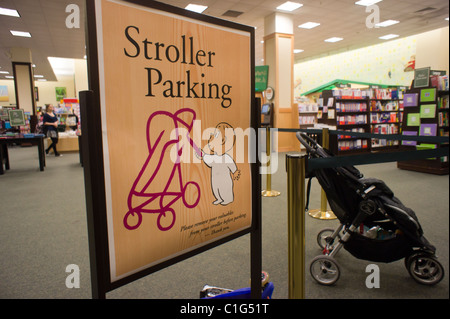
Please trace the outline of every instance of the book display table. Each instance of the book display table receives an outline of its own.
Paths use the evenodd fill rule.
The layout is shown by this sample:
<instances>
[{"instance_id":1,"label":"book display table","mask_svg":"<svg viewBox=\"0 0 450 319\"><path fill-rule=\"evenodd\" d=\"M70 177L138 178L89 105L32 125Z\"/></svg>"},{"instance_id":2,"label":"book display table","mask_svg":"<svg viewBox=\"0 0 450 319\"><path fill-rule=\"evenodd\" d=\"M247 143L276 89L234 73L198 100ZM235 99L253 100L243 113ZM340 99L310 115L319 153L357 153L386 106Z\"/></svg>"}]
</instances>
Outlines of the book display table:
<instances>
[{"instance_id":1,"label":"book display table","mask_svg":"<svg viewBox=\"0 0 450 319\"><path fill-rule=\"evenodd\" d=\"M20 144L18 145L26 144L37 145L38 149L39 167L40 171L44 171L45 164L44 141L44 136L37 135L31 134L20 134L13 136L0 136L0 175L4 174L4 170L10 170L10 165L8 151L8 145L15 144Z\"/></svg>"}]
</instances>

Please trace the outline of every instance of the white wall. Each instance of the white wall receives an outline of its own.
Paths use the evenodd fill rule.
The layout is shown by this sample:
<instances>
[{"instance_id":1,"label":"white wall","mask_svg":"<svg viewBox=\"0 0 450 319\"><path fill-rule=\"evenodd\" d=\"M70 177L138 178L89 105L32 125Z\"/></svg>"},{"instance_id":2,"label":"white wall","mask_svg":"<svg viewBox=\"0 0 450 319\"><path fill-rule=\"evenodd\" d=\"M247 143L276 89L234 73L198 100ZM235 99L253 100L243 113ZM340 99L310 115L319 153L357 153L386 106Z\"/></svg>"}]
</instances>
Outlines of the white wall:
<instances>
[{"instance_id":1,"label":"white wall","mask_svg":"<svg viewBox=\"0 0 450 319\"><path fill-rule=\"evenodd\" d=\"M446 70L449 75L449 26L424 33L396 40L387 41L376 45L319 58L294 65L294 83L301 83L295 89L294 94L297 98L301 94L334 80L341 79L390 85L400 85L409 86L414 78L414 72L404 72L404 66L414 55L416 59L416 68L429 67L433 70ZM389 71L392 72L389 78Z\"/></svg>"},{"instance_id":2,"label":"white wall","mask_svg":"<svg viewBox=\"0 0 450 319\"><path fill-rule=\"evenodd\" d=\"M417 35L416 62L416 68L431 67L432 70L446 70L449 75L449 27L446 27Z\"/></svg>"},{"instance_id":3,"label":"white wall","mask_svg":"<svg viewBox=\"0 0 450 319\"><path fill-rule=\"evenodd\" d=\"M414 76L414 72L404 72L405 65L416 52L416 46L417 40L415 36L401 38L403 39L394 40L363 48L340 53L300 63L294 64L294 83L300 83L295 89L294 94L296 98L301 94L337 79L342 79L352 81L365 82L390 85L402 85L409 86Z\"/></svg>"}]
</instances>

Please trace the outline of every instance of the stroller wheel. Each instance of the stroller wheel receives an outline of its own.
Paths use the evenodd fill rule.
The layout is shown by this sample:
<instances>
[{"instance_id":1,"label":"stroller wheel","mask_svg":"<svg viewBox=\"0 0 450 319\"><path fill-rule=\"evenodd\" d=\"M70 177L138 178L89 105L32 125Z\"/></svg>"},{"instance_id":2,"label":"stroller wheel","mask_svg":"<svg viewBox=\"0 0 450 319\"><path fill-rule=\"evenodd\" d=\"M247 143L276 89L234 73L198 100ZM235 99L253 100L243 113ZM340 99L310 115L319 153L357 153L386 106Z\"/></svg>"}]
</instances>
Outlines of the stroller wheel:
<instances>
[{"instance_id":1,"label":"stroller wheel","mask_svg":"<svg viewBox=\"0 0 450 319\"><path fill-rule=\"evenodd\" d=\"M406 259L406 266L411 277L417 282L421 284L428 285L434 285L438 283L443 279L444 275L444 268L437 259L433 256L429 254L423 253L418 253L411 256Z\"/></svg>"},{"instance_id":2,"label":"stroller wheel","mask_svg":"<svg viewBox=\"0 0 450 319\"><path fill-rule=\"evenodd\" d=\"M312 261L310 265L310 272L312 277L319 283L323 285L333 285L339 279L340 275L340 268L338 264L335 259L329 256L324 255L324 256L320 255L320 256L315 257Z\"/></svg>"},{"instance_id":3,"label":"stroller wheel","mask_svg":"<svg viewBox=\"0 0 450 319\"><path fill-rule=\"evenodd\" d=\"M325 228L318 233L317 238L317 242L319 246L322 250L326 248L327 244L329 244L328 249L330 253L334 248L334 243L335 237L334 239L331 237L335 230L331 228ZM340 239L340 235L338 233L337 237Z\"/></svg>"}]
</instances>

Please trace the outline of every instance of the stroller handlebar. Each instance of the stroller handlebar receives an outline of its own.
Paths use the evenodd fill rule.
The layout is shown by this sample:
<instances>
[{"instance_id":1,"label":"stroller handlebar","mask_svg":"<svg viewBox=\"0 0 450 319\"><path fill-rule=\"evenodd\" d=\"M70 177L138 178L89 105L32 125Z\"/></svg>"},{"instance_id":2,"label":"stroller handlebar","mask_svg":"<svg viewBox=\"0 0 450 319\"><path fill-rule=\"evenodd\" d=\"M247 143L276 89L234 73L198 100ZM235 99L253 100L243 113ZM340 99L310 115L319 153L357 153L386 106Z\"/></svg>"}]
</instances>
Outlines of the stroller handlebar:
<instances>
[{"instance_id":1,"label":"stroller handlebar","mask_svg":"<svg viewBox=\"0 0 450 319\"><path fill-rule=\"evenodd\" d=\"M301 132L297 132L296 135L297 138L300 142L306 149L308 153L310 153L315 154L317 149L322 147L319 144L305 133Z\"/></svg>"}]
</instances>

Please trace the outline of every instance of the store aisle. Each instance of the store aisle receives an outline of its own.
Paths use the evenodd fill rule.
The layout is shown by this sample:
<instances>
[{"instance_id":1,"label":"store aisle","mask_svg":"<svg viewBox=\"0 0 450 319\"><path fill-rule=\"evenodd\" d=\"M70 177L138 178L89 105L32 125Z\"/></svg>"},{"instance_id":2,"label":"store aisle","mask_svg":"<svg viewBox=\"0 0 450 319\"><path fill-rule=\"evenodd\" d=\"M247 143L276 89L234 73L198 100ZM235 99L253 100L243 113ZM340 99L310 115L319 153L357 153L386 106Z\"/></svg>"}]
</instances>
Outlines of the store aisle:
<instances>
[{"instance_id":1,"label":"store aisle","mask_svg":"<svg viewBox=\"0 0 450 319\"><path fill-rule=\"evenodd\" d=\"M63 157L47 156L47 165L44 172L40 172L37 166L37 153L34 148L10 148L11 169L0 177L0 298L91 298L87 231L85 211L83 170L79 162L78 153L65 153ZM403 260L389 264L379 264L381 277L379 289L367 289L364 282L369 274L364 270L370 262L357 260L344 250L337 256L342 271L340 280L334 287L324 287L315 283L307 271L306 278L306 296L313 299L332 298L370 299L377 298L406 298L437 299L449 297L449 228L449 176L439 176L401 170L397 169L395 162L357 167L368 177L374 177L384 180L405 205L414 209L421 223L427 238L436 246L440 262L444 265L446 276L441 283L433 287L419 285L411 279L403 264ZM247 235L198 255L108 293L107 298L196 298L205 283L235 289L248 286L250 273L249 252L249 236ZM279 153L279 169L272 177L272 188L281 191L281 196L274 198L263 198L263 269L269 272L275 287L273 298L288 298L287 273L286 175L284 165L285 153ZM337 226L337 221L322 221L306 216L306 258L308 271L310 260L321 252L315 241L319 229ZM80 269L80 288L66 288L66 266L76 264ZM312 188L310 208L320 208L320 189L315 179Z\"/></svg>"}]
</instances>

